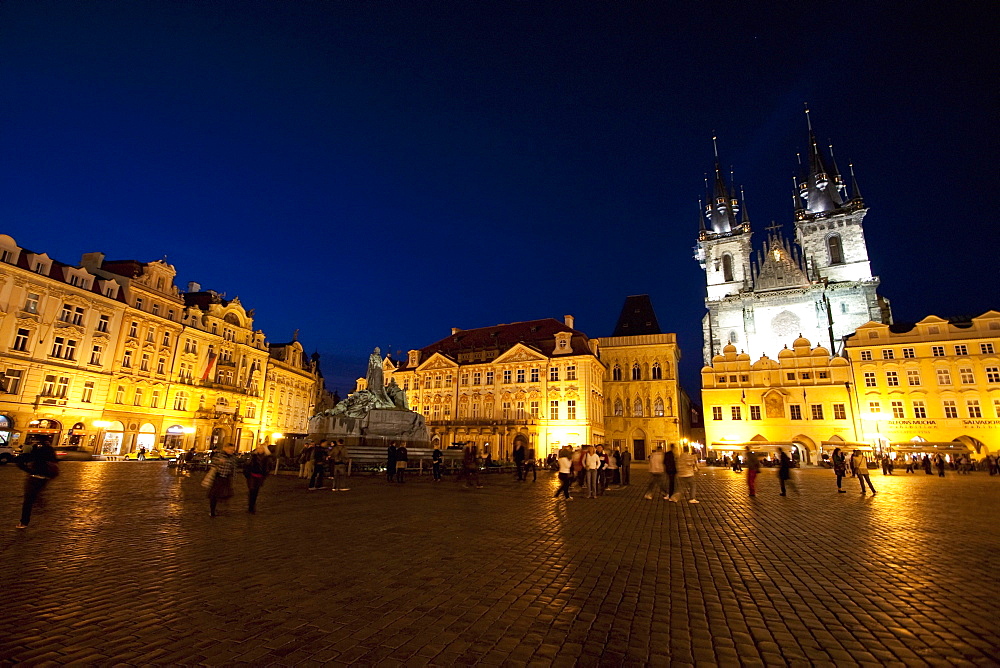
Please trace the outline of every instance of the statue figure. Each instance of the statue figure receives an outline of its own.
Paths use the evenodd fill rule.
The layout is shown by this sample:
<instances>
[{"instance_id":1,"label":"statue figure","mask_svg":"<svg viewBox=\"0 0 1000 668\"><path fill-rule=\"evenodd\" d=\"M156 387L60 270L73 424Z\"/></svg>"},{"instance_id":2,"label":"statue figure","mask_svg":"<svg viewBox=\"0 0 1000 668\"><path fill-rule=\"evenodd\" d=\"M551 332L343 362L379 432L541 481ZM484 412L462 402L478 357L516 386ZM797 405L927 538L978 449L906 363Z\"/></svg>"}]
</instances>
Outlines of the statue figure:
<instances>
[{"instance_id":1,"label":"statue figure","mask_svg":"<svg viewBox=\"0 0 1000 668\"><path fill-rule=\"evenodd\" d=\"M380 349L376 347L370 357L366 376L367 386L367 391L373 395L375 404L373 408L393 408L395 405L386 393Z\"/></svg>"},{"instance_id":2,"label":"statue figure","mask_svg":"<svg viewBox=\"0 0 1000 668\"><path fill-rule=\"evenodd\" d=\"M386 390L388 396L393 403L395 407L404 410L409 410L408 403L405 391L397 385L395 378L391 378Z\"/></svg>"}]
</instances>

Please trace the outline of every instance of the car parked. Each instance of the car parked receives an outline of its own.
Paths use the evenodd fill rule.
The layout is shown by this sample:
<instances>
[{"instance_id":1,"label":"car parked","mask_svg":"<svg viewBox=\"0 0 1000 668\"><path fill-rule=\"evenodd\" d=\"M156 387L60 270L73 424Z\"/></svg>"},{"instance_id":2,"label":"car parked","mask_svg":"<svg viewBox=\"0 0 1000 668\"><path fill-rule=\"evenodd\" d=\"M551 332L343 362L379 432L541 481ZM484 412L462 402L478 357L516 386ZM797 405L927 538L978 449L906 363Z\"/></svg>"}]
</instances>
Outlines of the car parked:
<instances>
[{"instance_id":1,"label":"car parked","mask_svg":"<svg viewBox=\"0 0 1000 668\"><path fill-rule=\"evenodd\" d=\"M148 450L143 453L145 460L164 460L169 459L169 454L163 451L155 449L151 450ZM139 451L127 453L124 457L125 460L139 460Z\"/></svg>"},{"instance_id":2,"label":"car parked","mask_svg":"<svg viewBox=\"0 0 1000 668\"><path fill-rule=\"evenodd\" d=\"M13 462L19 453L12 447L8 445L0 445L0 465L5 465L10 462Z\"/></svg>"}]
</instances>

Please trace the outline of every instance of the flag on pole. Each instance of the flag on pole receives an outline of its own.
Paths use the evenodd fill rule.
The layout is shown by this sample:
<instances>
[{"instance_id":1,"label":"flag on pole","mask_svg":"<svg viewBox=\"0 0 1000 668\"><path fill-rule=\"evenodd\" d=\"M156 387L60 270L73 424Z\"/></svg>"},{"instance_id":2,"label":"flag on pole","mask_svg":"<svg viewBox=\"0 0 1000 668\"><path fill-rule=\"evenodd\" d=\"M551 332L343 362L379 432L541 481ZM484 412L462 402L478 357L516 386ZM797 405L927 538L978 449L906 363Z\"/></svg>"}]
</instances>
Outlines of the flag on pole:
<instances>
[{"instance_id":1,"label":"flag on pole","mask_svg":"<svg viewBox=\"0 0 1000 668\"><path fill-rule=\"evenodd\" d=\"M214 369L217 357L217 354L213 352L209 354L205 370L202 377L202 381L208 380L213 369Z\"/></svg>"},{"instance_id":2,"label":"flag on pole","mask_svg":"<svg viewBox=\"0 0 1000 668\"><path fill-rule=\"evenodd\" d=\"M746 405L747 403L746 399L745 388L742 392L741 401L742 404Z\"/></svg>"}]
</instances>

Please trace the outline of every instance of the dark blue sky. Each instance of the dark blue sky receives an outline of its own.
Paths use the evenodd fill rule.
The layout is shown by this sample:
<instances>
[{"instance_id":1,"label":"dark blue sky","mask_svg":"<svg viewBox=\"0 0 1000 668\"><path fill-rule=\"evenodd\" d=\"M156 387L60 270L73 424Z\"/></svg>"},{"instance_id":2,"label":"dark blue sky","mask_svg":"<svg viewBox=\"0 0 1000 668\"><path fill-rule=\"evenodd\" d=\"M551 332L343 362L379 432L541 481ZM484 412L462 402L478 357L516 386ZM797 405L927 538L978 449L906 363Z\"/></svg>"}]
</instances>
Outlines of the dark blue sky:
<instances>
[{"instance_id":1,"label":"dark blue sky","mask_svg":"<svg viewBox=\"0 0 1000 668\"><path fill-rule=\"evenodd\" d=\"M372 346L405 351L466 328L573 313L577 327L593 337L610 334L625 295L649 292L664 330L677 332L684 352L683 381L697 401L705 278L692 256L703 174L712 168L711 135L718 133L722 163L734 168L758 232L772 219L791 225L791 178L807 138L802 103L808 100L818 137L833 140L841 169L853 162L870 211L865 223L870 257L898 321L981 312L1000 307L997 218L997 21L989 3L669 3L291 2L57 2L14 0L0 6L0 228L27 247L75 264L84 251L147 261L166 256L186 281L242 298L272 342L288 339L296 327L306 348L320 350L330 389L348 390Z\"/></svg>"}]
</instances>

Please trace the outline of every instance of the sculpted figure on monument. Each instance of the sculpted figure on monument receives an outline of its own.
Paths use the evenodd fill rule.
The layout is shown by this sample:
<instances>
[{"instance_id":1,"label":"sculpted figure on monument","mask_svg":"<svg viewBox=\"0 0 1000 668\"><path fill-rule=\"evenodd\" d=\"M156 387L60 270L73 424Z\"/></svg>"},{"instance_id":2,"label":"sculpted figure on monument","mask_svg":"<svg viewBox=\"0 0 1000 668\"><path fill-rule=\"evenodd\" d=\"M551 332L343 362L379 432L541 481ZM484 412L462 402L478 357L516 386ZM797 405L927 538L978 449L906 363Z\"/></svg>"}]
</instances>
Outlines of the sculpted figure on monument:
<instances>
[{"instance_id":1,"label":"sculpted figure on monument","mask_svg":"<svg viewBox=\"0 0 1000 668\"><path fill-rule=\"evenodd\" d=\"M386 388L386 392L388 396L393 403L395 407L405 410L409 410L406 394L404 390L397 385L395 378L392 378L389 384Z\"/></svg>"},{"instance_id":2,"label":"sculpted figure on monument","mask_svg":"<svg viewBox=\"0 0 1000 668\"><path fill-rule=\"evenodd\" d=\"M377 346L370 356L366 376L367 389L355 392L339 403L332 409L318 413L317 415L343 416L355 418L365 418L372 409L400 409L407 410L405 392L392 380L389 387L385 386L380 350Z\"/></svg>"}]
</instances>

